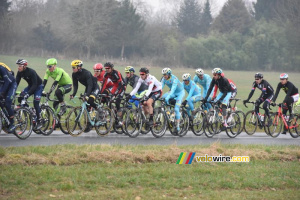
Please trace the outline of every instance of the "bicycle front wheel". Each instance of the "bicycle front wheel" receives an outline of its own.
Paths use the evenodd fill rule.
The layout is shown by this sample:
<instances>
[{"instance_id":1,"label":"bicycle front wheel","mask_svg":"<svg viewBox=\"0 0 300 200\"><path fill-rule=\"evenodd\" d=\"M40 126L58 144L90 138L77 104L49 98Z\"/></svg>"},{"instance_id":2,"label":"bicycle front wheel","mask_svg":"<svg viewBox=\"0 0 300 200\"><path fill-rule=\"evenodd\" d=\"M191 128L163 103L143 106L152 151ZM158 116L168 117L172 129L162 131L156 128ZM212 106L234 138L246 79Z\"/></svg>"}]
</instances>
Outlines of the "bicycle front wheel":
<instances>
[{"instance_id":1,"label":"bicycle front wheel","mask_svg":"<svg viewBox=\"0 0 300 200\"><path fill-rule=\"evenodd\" d=\"M190 121L192 132L197 136L201 136L203 133L205 121L205 116L204 112L203 112L199 109L197 109L193 116L191 123Z\"/></svg>"},{"instance_id":2,"label":"bicycle front wheel","mask_svg":"<svg viewBox=\"0 0 300 200\"><path fill-rule=\"evenodd\" d=\"M206 114L206 125L207 131L205 131L205 135L209 138L212 138L219 130L220 129L218 120L217 119L217 115L216 117L214 111L211 111Z\"/></svg>"},{"instance_id":3,"label":"bicycle front wheel","mask_svg":"<svg viewBox=\"0 0 300 200\"><path fill-rule=\"evenodd\" d=\"M282 129L284 126L283 122L280 116L276 113L270 115L270 118L267 119L266 122L265 126L267 127L267 131L266 129L267 134L274 138L279 136L282 130ZM270 120L273 122L268 125L268 121Z\"/></svg>"},{"instance_id":4,"label":"bicycle front wheel","mask_svg":"<svg viewBox=\"0 0 300 200\"><path fill-rule=\"evenodd\" d=\"M142 126L142 117L138 109L130 109L125 121L125 130L128 136L132 138L134 138L138 136L141 130Z\"/></svg>"},{"instance_id":5,"label":"bicycle front wheel","mask_svg":"<svg viewBox=\"0 0 300 200\"><path fill-rule=\"evenodd\" d=\"M32 117L30 111L25 108L18 108L15 112L15 124L16 128L14 134L20 139L24 140L28 138L31 135L33 126L32 121Z\"/></svg>"},{"instance_id":6,"label":"bicycle front wheel","mask_svg":"<svg viewBox=\"0 0 300 200\"><path fill-rule=\"evenodd\" d=\"M158 138L161 137L165 134L167 127L166 121L163 110L160 108L156 108L154 109L153 118L153 127L151 127L151 131L154 137Z\"/></svg>"},{"instance_id":7,"label":"bicycle front wheel","mask_svg":"<svg viewBox=\"0 0 300 200\"><path fill-rule=\"evenodd\" d=\"M80 107L76 107L72 109L68 115L66 122L68 131L71 136L77 136L81 135L84 131L87 125L88 118L87 117L87 112Z\"/></svg>"},{"instance_id":8,"label":"bicycle front wheel","mask_svg":"<svg viewBox=\"0 0 300 200\"><path fill-rule=\"evenodd\" d=\"M297 115L292 121L291 123L292 124L290 125L295 127L290 129L289 130L291 137L296 138L300 136L300 126L299 128L300 124L300 116Z\"/></svg>"},{"instance_id":9,"label":"bicycle front wheel","mask_svg":"<svg viewBox=\"0 0 300 200\"><path fill-rule=\"evenodd\" d=\"M230 138L234 138L241 132L242 126L241 120L238 114L234 112L232 113L231 113L227 122L227 123L229 127L230 128L226 128L226 133Z\"/></svg>"},{"instance_id":10,"label":"bicycle front wheel","mask_svg":"<svg viewBox=\"0 0 300 200\"><path fill-rule=\"evenodd\" d=\"M250 110L252 111L248 111L245 116L244 123L244 128L245 132L249 135L253 135L255 132L257 128L258 124L258 122L257 115L256 115L254 110Z\"/></svg>"},{"instance_id":11,"label":"bicycle front wheel","mask_svg":"<svg viewBox=\"0 0 300 200\"><path fill-rule=\"evenodd\" d=\"M95 129L98 135L103 136L108 134L111 130L113 122L113 115L111 110L107 107L103 107L103 108L98 109L96 116L95 127Z\"/></svg>"},{"instance_id":12,"label":"bicycle front wheel","mask_svg":"<svg viewBox=\"0 0 300 200\"><path fill-rule=\"evenodd\" d=\"M44 135L48 136L53 132L55 128L55 124L56 120L55 119L55 115L52 109L48 106L43 106L41 109L40 117L40 121L41 121L43 125L41 129L38 131Z\"/></svg>"}]
</instances>

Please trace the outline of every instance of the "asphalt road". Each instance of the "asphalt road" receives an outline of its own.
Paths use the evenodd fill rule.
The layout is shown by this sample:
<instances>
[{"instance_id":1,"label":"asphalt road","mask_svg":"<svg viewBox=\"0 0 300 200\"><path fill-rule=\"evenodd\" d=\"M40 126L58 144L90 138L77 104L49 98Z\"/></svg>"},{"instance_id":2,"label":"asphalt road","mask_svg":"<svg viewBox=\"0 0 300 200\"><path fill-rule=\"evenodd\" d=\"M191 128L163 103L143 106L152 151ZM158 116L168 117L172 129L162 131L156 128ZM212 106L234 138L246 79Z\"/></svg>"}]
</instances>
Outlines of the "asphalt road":
<instances>
[{"instance_id":1,"label":"asphalt road","mask_svg":"<svg viewBox=\"0 0 300 200\"><path fill-rule=\"evenodd\" d=\"M84 133L77 137L73 137L69 135L66 135L59 131L55 131L49 136L38 135L33 132L30 137L25 140L21 140L11 134L7 134L3 133L0 134L0 146L8 147L11 146L36 146L40 145L44 146L66 144L103 144L136 145L173 145L171 144L180 145L187 145L210 144L215 142L219 142L223 144L252 144L275 145L296 145L300 146L300 138L292 138L289 134L285 135L281 135L276 138L272 138L264 133L255 133L254 135L250 136L245 133L241 133L240 135L235 138L229 138L225 132L216 135L212 138L208 138L204 135L200 136L195 136L190 130L187 135L183 137L177 137L173 136L168 132L161 138L154 138L150 132L146 135L140 135L136 138L130 138L127 136L114 133L110 133L109 135L102 137L97 135L95 131L92 131L88 133Z\"/></svg>"}]
</instances>

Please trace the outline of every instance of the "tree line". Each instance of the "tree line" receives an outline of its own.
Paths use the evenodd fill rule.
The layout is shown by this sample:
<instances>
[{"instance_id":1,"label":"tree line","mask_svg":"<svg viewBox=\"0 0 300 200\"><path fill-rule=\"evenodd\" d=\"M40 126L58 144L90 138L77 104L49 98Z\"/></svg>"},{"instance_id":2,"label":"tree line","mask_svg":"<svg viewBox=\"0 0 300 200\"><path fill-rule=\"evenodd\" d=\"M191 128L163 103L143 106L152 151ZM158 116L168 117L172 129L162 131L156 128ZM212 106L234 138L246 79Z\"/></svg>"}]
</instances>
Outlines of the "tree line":
<instances>
[{"instance_id":1,"label":"tree line","mask_svg":"<svg viewBox=\"0 0 300 200\"><path fill-rule=\"evenodd\" d=\"M135 65L154 65L176 67L182 66L196 68L210 68L219 67L234 70L279 70L300 71L300 0L257 0L252 6L249 1L237 0L228 0L217 15L213 17L211 6L217 0L182 0L174 1L174 5L179 4L173 8L172 15L163 9L154 15L142 1L123 0L119 1L115 0L53 0L44 2L43 0L16 0L14 5L9 1L5 0L0 2L0 54L10 54L40 56L57 56L87 59L124 61Z\"/></svg>"}]
</instances>

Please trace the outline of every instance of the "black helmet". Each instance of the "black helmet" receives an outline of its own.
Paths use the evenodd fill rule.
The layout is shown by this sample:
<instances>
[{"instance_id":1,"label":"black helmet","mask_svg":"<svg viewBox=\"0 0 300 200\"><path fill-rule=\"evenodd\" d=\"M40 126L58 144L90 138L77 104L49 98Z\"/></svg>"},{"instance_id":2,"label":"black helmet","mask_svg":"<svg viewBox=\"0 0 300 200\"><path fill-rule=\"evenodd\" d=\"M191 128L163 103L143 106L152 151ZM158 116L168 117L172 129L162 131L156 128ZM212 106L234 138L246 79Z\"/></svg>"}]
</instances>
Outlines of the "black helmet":
<instances>
[{"instance_id":1,"label":"black helmet","mask_svg":"<svg viewBox=\"0 0 300 200\"><path fill-rule=\"evenodd\" d=\"M27 62L25 59L18 59L16 62L16 64L21 65L27 66L28 63Z\"/></svg>"},{"instance_id":2,"label":"black helmet","mask_svg":"<svg viewBox=\"0 0 300 200\"><path fill-rule=\"evenodd\" d=\"M255 78L263 79L261 78L263 78L263 74L259 72L255 74Z\"/></svg>"},{"instance_id":3,"label":"black helmet","mask_svg":"<svg viewBox=\"0 0 300 200\"><path fill-rule=\"evenodd\" d=\"M108 67L113 68L114 66L112 63L108 62L107 61L104 65L104 67Z\"/></svg>"},{"instance_id":4,"label":"black helmet","mask_svg":"<svg viewBox=\"0 0 300 200\"><path fill-rule=\"evenodd\" d=\"M147 74L149 74L149 70L146 68L141 68L139 72L143 72Z\"/></svg>"}]
</instances>

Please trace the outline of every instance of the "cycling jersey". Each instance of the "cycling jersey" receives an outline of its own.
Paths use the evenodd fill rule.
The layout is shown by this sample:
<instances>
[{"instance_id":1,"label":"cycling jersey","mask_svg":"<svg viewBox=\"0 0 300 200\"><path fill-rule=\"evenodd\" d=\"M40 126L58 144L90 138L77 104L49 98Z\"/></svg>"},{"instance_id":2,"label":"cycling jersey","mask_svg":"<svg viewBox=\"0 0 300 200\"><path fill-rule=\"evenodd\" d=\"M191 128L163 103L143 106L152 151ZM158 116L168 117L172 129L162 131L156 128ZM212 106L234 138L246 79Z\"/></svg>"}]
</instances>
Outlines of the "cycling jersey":
<instances>
[{"instance_id":1,"label":"cycling jersey","mask_svg":"<svg viewBox=\"0 0 300 200\"><path fill-rule=\"evenodd\" d=\"M279 83L276 90L275 95L273 99L274 103L275 102L278 96L280 89L282 89L286 94L285 100L286 98L287 100L287 98L292 96L298 94L298 88L294 86L295 85L290 82L288 80L286 84L282 84L280 81Z\"/></svg>"},{"instance_id":2,"label":"cycling jersey","mask_svg":"<svg viewBox=\"0 0 300 200\"><path fill-rule=\"evenodd\" d=\"M162 78L161 82L162 84L162 88L163 88L165 84L170 88L169 95L171 95L177 93L181 93L179 92L183 91L183 85L178 79L175 75L171 74L169 79Z\"/></svg>"},{"instance_id":3,"label":"cycling jersey","mask_svg":"<svg viewBox=\"0 0 300 200\"><path fill-rule=\"evenodd\" d=\"M201 95L201 88L199 86L198 87L194 81L190 80L188 85L186 85L183 81L182 83L184 87L184 88L187 92L188 94L188 98L187 96L186 100L189 101L191 97L198 95L202 96Z\"/></svg>"},{"instance_id":4,"label":"cycling jersey","mask_svg":"<svg viewBox=\"0 0 300 200\"><path fill-rule=\"evenodd\" d=\"M132 74L134 75L128 78L128 77L125 78L125 82L126 86L128 84L133 88L135 88L138 82L139 78L139 76L138 76L134 74ZM138 90L138 94L139 93L148 89L148 86L144 83L143 82Z\"/></svg>"},{"instance_id":5,"label":"cycling jersey","mask_svg":"<svg viewBox=\"0 0 300 200\"><path fill-rule=\"evenodd\" d=\"M49 76L53 78L57 82L59 86L63 86L65 85L72 84L72 79L70 77L62 68L56 67L54 71L52 72L51 73L49 69L48 68L44 77L44 81L43 85L45 86L49 77Z\"/></svg>"},{"instance_id":6,"label":"cycling jersey","mask_svg":"<svg viewBox=\"0 0 300 200\"><path fill-rule=\"evenodd\" d=\"M227 93L231 92L231 86L227 78L221 76L220 78L216 80L217 79L213 79L211 83L205 98L207 100L210 93L211 93L214 86L217 86L222 94L222 96L220 96L219 100L222 101L226 96L227 98Z\"/></svg>"},{"instance_id":7,"label":"cycling jersey","mask_svg":"<svg viewBox=\"0 0 300 200\"><path fill-rule=\"evenodd\" d=\"M93 76L90 71L89 71L85 69L81 69L81 70L75 73L73 71L72 75L73 85L74 88L72 96L75 96L77 92L78 88L78 82L79 82L86 87L86 91L85 89L86 94L84 95L89 96L92 92L92 91L98 88L97 81L96 77Z\"/></svg>"},{"instance_id":8,"label":"cycling jersey","mask_svg":"<svg viewBox=\"0 0 300 200\"><path fill-rule=\"evenodd\" d=\"M36 72L36 71L32 69L27 67L26 69L21 72L18 72L16 78L17 85L19 85L22 77L28 84L27 90L28 95L30 95L34 94L37 88L41 85L42 85L42 80Z\"/></svg>"},{"instance_id":9,"label":"cycling jersey","mask_svg":"<svg viewBox=\"0 0 300 200\"><path fill-rule=\"evenodd\" d=\"M231 95L232 93L231 98L234 98L236 96L237 90L236 84L230 79L228 79L229 83L231 87ZM213 100L216 96L217 90L218 90L218 86L216 85L213 92L213 98L212 96Z\"/></svg>"},{"instance_id":10,"label":"cycling jersey","mask_svg":"<svg viewBox=\"0 0 300 200\"><path fill-rule=\"evenodd\" d=\"M150 93L154 93L162 90L162 87L161 82L160 82L153 76L149 74L148 74L146 79L144 80L141 78L138 79L138 82L133 90L130 94L131 96L135 95L143 83L147 85L148 86L148 90L145 96L149 97Z\"/></svg>"},{"instance_id":11,"label":"cycling jersey","mask_svg":"<svg viewBox=\"0 0 300 200\"><path fill-rule=\"evenodd\" d=\"M2 86L0 88L0 94L2 93L6 93L10 88L9 89L10 84L15 83L15 76L14 78L13 73L9 67L3 63L0 63L0 82Z\"/></svg>"},{"instance_id":12,"label":"cycling jersey","mask_svg":"<svg viewBox=\"0 0 300 200\"><path fill-rule=\"evenodd\" d=\"M112 82L113 86L111 90L111 93L114 94L120 94L127 89L126 88L124 81L124 80L120 72L113 69L111 73L105 73L104 78L103 87L102 85L101 93L103 93L105 89L106 89L110 86L107 85L112 83L109 83L109 79Z\"/></svg>"},{"instance_id":13,"label":"cycling jersey","mask_svg":"<svg viewBox=\"0 0 300 200\"><path fill-rule=\"evenodd\" d=\"M202 79L200 79L196 74L194 77L194 79L193 79L196 84L198 83L199 84L203 87L203 92L202 96L205 97L208 90L211 82L212 80L212 79L208 74L204 74Z\"/></svg>"},{"instance_id":14,"label":"cycling jersey","mask_svg":"<svg viewBox=\"0 0 300 200\"><path fill-rule=\"evenodd\" d=\"M266 80L262 80L260 84L257 84L254 80L252 87L252 89L249 95L247 100L249 100L252 96L253 95L256 88L256 87L263 92L262 93L260 96L260 98L267 99L273 95L274 93L274 91L272 87Z\"/></svg>"}]
</instances>

